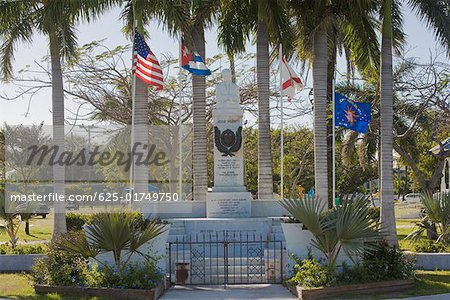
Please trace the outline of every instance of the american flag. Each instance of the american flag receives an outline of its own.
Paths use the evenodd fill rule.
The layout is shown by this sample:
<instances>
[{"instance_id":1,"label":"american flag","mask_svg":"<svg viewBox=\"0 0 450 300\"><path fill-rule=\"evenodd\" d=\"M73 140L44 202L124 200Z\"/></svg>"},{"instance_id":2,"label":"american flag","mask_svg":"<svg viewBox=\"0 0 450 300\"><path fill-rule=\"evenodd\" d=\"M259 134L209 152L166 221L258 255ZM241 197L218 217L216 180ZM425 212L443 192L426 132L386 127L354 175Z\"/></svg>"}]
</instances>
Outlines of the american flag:
<instances>
[{"instance_id":1,"label":"american flag","mask_svg":"<svg viewBox=\"0 0 450 300\"><path fill-rule=\"evenodd\" d=\"M163 73L160 65L157 59L149 47L146 43L143 37L136 30L134 38L134 49L133 72L139 78L148 84L155 86L157 90L163 89Z\"/></svg>"}]
</instances>

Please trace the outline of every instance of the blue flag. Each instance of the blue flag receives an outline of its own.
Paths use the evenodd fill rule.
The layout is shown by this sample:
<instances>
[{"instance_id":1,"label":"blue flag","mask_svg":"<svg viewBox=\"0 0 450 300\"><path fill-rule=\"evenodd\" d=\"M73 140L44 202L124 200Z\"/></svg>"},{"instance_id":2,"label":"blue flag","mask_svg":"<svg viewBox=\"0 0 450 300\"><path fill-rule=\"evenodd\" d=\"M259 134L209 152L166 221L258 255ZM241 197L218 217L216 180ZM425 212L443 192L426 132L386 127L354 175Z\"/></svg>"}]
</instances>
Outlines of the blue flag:
<instances>
[{"instance_id":1,"label":"blue flag","mask_svg":"<svg viewBox=\"0 0 450 300\"><path fill-rule=\"evenodd\" d=\"M371 104L369 103L357 102L351 101L341 94L335 92L335 125L362 133L367 133L368 127L371 120Z\"/></svg>"},{"instance_id":2,"label":"blue flag","mask_svg":"<svg viewBox=\"0 0 450 300\"><path fill-rule=\"evenodd\" d=\"M315 187L311 187L308 193L308 197L311 198L313 198L315 193L314 188Z\"/></svg>"}]
</instances>

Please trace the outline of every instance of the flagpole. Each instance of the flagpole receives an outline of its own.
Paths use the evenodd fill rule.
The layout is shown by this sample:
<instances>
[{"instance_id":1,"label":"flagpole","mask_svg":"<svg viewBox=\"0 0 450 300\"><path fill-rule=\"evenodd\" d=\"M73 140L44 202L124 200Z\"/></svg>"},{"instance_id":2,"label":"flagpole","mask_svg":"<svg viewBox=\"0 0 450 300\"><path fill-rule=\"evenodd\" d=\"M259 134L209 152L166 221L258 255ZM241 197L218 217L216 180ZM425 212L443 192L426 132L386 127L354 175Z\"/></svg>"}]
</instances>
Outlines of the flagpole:
<instances>
[{"instance_id":1,"label":"flagpole","mask_svg":"<svg viewBox=\"0 0 450 300\"><path fill-rule=\"evenodd\" d=\"M179 36L179 72L178 76L179 98L179 118L178 122L179 130L179 196L179 200L181 200L183 188L182 175L183 158L182 155L182 138L183 134L182 129L182 108L183 104L182 85L182 48L181 50L182 44L182 34L180 31Z\"/></svg>"},{"instance_id":2,"label":"flagpole","mask_svg":"<svg viewBox=\"0 0 450 300\"><path fill-rule=\"evenodd\" d=\"M282 46L280 43L280 55L279 53L280 59L280 75L279 73L280 79L280 110L281 114L280 131L280 178L281 176L280 185L281 189L280 194L281 199L283 200L284 198L284 126L283 97L283 89L282 84L283 86L282 71L282 60L283 56L282 51Z\"/></svg>"},{"instance_id":3,"label":"flagpole","mask_svg":"<svg viewBox=\"0 0 450 300\"><path fill-rule=\"evenodd\" d=\"M133 153L134 141L134 132L135 110L135 103L136 81L136 76L134 72L133 73L134 61L134 57L135 53L134 49L135 45L134 44L134 40L135 32L137 24L137 20L134 20L133 33L132 37L133 41L132 54L132 105L131 128L131 132L130 155L130 172L129 181L130 185L129 188L130 196L129 207L131 210L132 206L133 190L134 156ZM134 18L134 13L133 16Z\"/></svg>"},{"instance_id":4,"label":"flagpole","mask_svg":"<svg viewBox=\"0 0 450 300\"><path fill-rule=\"evenodd\" d=\"M333 75L332 88L332 171L333 169L332 176L332 203L333 207L335 205L336 193L336 166L335 145L335 135L336 119L335 112L336 114L335 107L335 71Z\"/></svg>"}]
</instances>

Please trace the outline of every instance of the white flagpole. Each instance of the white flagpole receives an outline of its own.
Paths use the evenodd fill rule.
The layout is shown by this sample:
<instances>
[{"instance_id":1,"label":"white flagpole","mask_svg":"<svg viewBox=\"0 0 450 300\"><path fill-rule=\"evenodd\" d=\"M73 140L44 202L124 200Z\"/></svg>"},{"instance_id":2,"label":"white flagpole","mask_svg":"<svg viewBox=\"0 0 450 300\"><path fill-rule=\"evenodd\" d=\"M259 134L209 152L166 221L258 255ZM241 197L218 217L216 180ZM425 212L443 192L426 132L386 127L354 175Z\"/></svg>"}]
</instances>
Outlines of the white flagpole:
<instances>
[{"instance_id":1,"label":"white flagpole","mask_svg":"<svg viewBox=\"0 0 450 300\"><path fill-rule=\"evenodd\" d=\"M332 176L332 203L333 207L335 205L336 193L336 166L335 145L335 129L336 125L335 110L335 75L334 73L332 84L332 171L333 169Z\"/></svg>"},{"instance_id":2,"label":"white flagpole","mask_svg":"<svg viewBox=\"0 0 450 300\"><path fill-rule=\"evenodd\" d=\"M133 152L134 142L134 132L135 110L135 101L136 81L136 77L135 72L134 74L132 70L132 110L131 126L130 161L131 159L130 166L129 185L130 198L129 207L132 208L133 192L134 184L133 180L134 176L134 156L132 150ZM133 70L134 65L134 61L135 49L134 41L135 33L137 25L137 20L134 20L133 34L132 37L133 42L132 53L132 68Z\"/></svg>"},{"instance_id":3,"label":"white flagpole","mask_svg":"<svg viewBox=\"0 0 450 300\"><path fill-rule=\"evenodd\" d=\"M284 198L284 126L283 97L283 89L282 84L283 86L282 71L282 60L283 56L282 51L282 46L280 43L280 55L279 53L280 59L280 111L281 115L280 128L280 178L281 176L280 185L281 189L280 194L281 199L283 200Z\"/></svg>"},{"instance_id":4,"label":"white flagpole","mask_svg":"<svg viewBox=\"0 0 450 300\"><path fill-rule=\"evenodd\" d=\"M182 139L183 135L182 128L182 109L183 105L182 84L182 48L181 50L182 44L182 34L180 31L179 36L179 72L178 76L179 94L179 120L178 124L179 128L179 195L178 199L181 200L182 196L183 186L182 177L182 173L183 169L182 168L183 164L182 149Z\"/></svg>"}]
</instances>

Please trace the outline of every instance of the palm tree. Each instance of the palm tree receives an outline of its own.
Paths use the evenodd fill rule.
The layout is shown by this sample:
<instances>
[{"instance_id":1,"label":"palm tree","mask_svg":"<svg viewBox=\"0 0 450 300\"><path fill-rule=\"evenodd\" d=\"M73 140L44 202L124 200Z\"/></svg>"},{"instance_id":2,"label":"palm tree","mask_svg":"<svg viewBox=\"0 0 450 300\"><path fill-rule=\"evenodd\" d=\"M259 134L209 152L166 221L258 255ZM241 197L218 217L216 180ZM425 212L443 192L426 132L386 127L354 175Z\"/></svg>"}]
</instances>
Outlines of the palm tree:
<instances>
[{"instance_id":1,"label":"palm tree","mask_svg":"<svg viewBox=\"0 0 450 300\"><path fill-rule=\"evenodd\" d=\"M8 80L12 78L12 63L17 45L21 41L31 42L34 33L37 32L48 37L50 46L52 89L53 135L53 144L64 150L64 99L61 63L62 57L67 59L73 56L76 45L75 23L82 18L89 20L98 16L101 12L110 7L117 1L113 0L99 0L95 1L85 0L60 1L56 0L48 0L36 1L1 1L0 6L0 38L3 42L0 49L0 62L4 79ZM66 232L65 209L65 203L57 200L54 207L54 222L53 237ZM65 166L54 165L53 172L54 192L63 196L65 192Z\"/></svg>"},{"instance_id":2,"label":"palm tree","mask_svg":"<svg viewBox=\"0 0 450 300\"><path fill-rule=\"evenodd\" d=\"M192 75L193 107L192 105L193 115L193 160L194 188L193 192L194 200L206 201L206 197L208 184L207 167L207 143L206 134L207 130L206 125L206 80L205 76L200 76ZM205 27L211 26L213 19L217 12L219 4L219 0L210 0L206 1L196 0L192 0L192 6L191 19L189 31L192 35L193 48L199 53L201 57L206 58L205 43Z\"/></svg>"},{"instance_id":3,"label":"palm tree","mask_svg":"<svg viewBox=\"0 0 450 300\"><path fill-rule=\"evenodd\" d=\"M392 54L392 41L394 32L395 24L401 22L401 9L399 0L383 0L380 9L380 15L382 19L381 35L382 33L381 54L380 85L380 178L381 213L380 216L381 222L388 232L387 241L390 245L398 245L396 231L394 205L393 164L393 87ZM426 20L428 26L433 28L437 37L450 55L450 17L449 13L450 7L450 2L444 1L410 0L409 3L415 10L421 19Z\"/></svg>"},{"instance_id":4,"label":"palm tree","mask_svg":"<svg viewBox=\"0 0 450 300\"><path fill-rule=\"evenodd\" d=\"M334 78L335 54L338 47L343 46L352 50L351 61L363 73L370 72L371 63L378 53L376 41L375 22L369 17L375 6L375 2L371 0L361 0L354 3L339 0L331 1L319 0L317 1L288 1L296 20L297 38L297 50L300 58L312 60L313 74L314 108L314 162L316 194L321 201L329 202L329 182L327 148L328 131L327 127L328 111L328 98L330 93L328 87Z\"/></svg>"},{"instance_id":5,"label":"palm tree","mask_svg":"<svg viewBox=\"0 0 450 300\"><path fill-rule=\"evenodd\" d=\"M148 1L136 0L136 8L140 9L142 24L146 25L151 19L155 19L161 22L166 29L174 36L178 31L183 33L186 46L192 50L196 51L203 57L205 57L205 42L204 31L205 27L211 25L215 13L219 4L219 0L188 0ZM197 76L193 75L192 79L193 101L193 162L194 184L194 200L206 201L207 185L207 146L205 137L206 135L206 84L204 76ZM127 23L126 28L132 28L132 19L130 11L130 4L125 9L122 15L127 18Z\"/></svg>"},{"instance_id":6,"label":"palm tree","mask_svg":"<svg viewBox=\"0 0 450 300\"><path fill-rule=\"evenodd\" d=\"M247 2L235 0L231 0L222 2L219 29L219 42L225 49L228 55L241 52L245 49L245 42L252 31L256 36L257 60L256 58L257 73L258 107L258 199L273 199L273 182L270 135L270 109L269 86L270 75L269 72L270 62L269 43L275 48L275 52L278 52L278 47L282 42L284 52L290 54L292 47L293 33L285 0L252 0Z\"/></svg>"}]
</instances>

